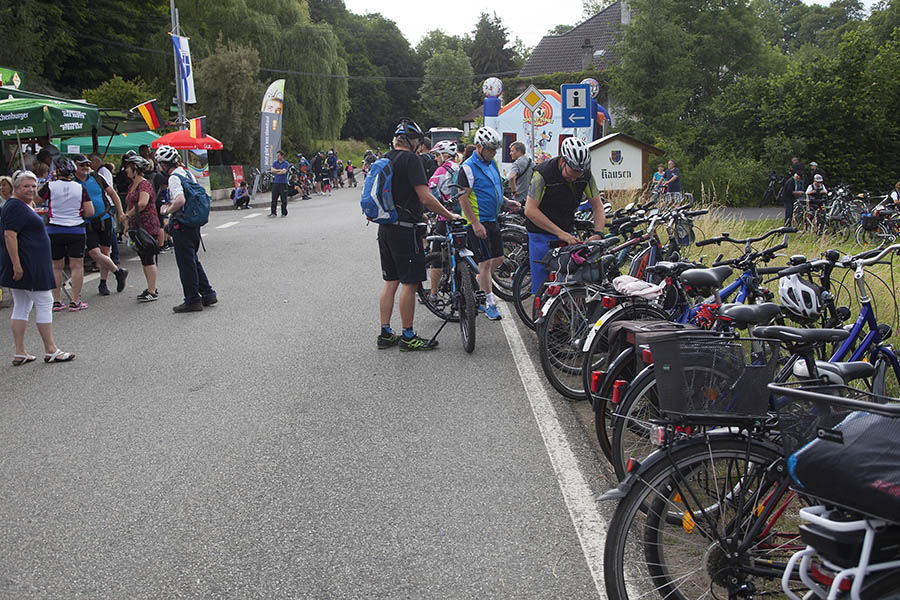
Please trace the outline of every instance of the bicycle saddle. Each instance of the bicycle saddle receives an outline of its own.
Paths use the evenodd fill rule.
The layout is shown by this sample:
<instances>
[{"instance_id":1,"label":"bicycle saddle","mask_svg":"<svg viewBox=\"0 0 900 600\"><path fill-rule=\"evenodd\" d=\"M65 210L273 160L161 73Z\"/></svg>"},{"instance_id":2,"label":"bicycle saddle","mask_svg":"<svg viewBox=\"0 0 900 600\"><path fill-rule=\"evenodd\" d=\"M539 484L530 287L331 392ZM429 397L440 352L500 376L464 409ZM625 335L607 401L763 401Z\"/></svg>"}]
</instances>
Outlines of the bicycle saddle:
<instances>
[{"instance_id":1,"label":"bicycle saddle","mask_svg":"<svg viewBox=\"0 0 900 600\"><path fill-rule=\"evenodd\" d=\"M722 305L718 312L718 319L729 323L739 329L743 329L753 325L764 325L770 323L772 320L781 315L781 310L780 306L774 303L769 302L756 305L749 305L733 303Z\"/></svg>"},{"instance_id":2,"label":"bicycle saddle","mask_svg":"<svg viewBox=\"0 0 900 600\"><path fill-rule=\"evenodd\" d=\"M659 274L663 276L677 275L691 269L696 269L696 264L688 262L659 261L654 265L647 267L646 272L648 273Z\"/></svg>"},{"instance_id":3,"label":"bicycle saddle","mask_svg":"<svg viewBox=\"0 0 900 600\"><path fill-rule=\"evenodd\" d=\"M853 380L870 377L875 374L875 366L871 363L860 361L837 363L833 363L822 360L815 360L816 368L820 377L824 377L830 383L840 385ZM795 376L807 380L810 376L806 361L800 360L795 362L792 369Z\"/></svg>"},{"instance_id":4,"label":"bicycle saddle","mask_svg":"<svg viewBox=\"0 0 900 600\"><path fill-rule=\"evenodd\" d=\"M709 268L699 268L689 269L683 272L680 276L681 281L686 285L695 288L719 288L732 273L731 267L727 266L721 266Z\"/></svg>"},{"instance_id":5,"label":"bicycle saddle","mask_svg":"<svg viewBox=\"0 0 900 600\"><path fill-rule=\"evenodd\" d=\"M830 343L842 341L849 336L849 331L842 329L808 329L795 327L781 326L760 326L753 329L752 334L756 337L776 340L791 343Z\"/></svg>"}]
</instances>

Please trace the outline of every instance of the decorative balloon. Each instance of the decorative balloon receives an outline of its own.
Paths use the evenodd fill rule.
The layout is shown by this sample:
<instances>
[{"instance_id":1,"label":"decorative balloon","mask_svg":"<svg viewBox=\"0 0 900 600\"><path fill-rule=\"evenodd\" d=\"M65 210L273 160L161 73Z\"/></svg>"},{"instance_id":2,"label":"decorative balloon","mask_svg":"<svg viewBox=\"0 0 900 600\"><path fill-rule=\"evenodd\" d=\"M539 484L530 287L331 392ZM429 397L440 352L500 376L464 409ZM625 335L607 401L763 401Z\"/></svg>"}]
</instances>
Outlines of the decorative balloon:
<instances>
[{"instance_id":1,"label":"decorative balloon","mask_svg":"<svg viewBox=\"0 0 900 600\"><path fill-rule=\"evenodd\" d=\"M497 97L501 96L503 89L502 81L496 77L489 77L483 82L482 89L483 95L486 97Z\"/></svg>"},{"instance_id":2,"label":"decorative balloon","mask_svg":"<svg viewBox=\"0 0 900 600\"><path fill-rule=\"evenodd\" d=\"M591 98L596 98L599 93L600 88L600 84L596 79L590 78L586 78L579 83L584 84L588 84L590 87Z\"/></svg>"}]
</instances>

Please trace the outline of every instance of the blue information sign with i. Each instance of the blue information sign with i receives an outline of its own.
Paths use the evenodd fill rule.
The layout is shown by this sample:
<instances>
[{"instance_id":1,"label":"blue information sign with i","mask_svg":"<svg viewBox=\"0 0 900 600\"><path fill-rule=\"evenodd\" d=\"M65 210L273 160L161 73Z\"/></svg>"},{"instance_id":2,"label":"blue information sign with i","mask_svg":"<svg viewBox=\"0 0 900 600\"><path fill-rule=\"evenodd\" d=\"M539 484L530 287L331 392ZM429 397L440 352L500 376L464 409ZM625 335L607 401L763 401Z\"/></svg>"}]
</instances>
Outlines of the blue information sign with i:
<instances>
[{"instance_id":1,"label":"blue information sign with i","mask_svg":"<svg viewBox=\"0 0 900 600\"><path fill-rule=\"evenodd\" d=\"M561 89L562 105L562 121L563 127L578 128L591 127L591 97L589 84L563 84Z\"/></svg>"}]
</instances>

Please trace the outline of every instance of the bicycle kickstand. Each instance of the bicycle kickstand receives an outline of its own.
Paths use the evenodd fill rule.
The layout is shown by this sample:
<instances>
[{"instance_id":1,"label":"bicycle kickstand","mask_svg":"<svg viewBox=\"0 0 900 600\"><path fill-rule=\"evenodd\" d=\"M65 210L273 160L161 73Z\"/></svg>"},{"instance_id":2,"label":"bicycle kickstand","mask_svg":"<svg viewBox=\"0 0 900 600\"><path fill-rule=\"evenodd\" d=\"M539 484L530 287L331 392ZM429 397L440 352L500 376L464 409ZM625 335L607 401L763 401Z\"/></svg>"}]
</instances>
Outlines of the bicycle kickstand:
<instances>
[{"instance_id":1,"label":"bicycle kickstand","mask_svg":"<svg viewBox=\"0 0 900 600\"><path fill-rule=\"evenodd\" d=\"M429 343L430 343L434 342L437 338L438 336L446 325L446 324L450 322L450 318L449 318L445 320L429 341ZM451 318L454 313L456 311L451 312Z\"/></svg>"}]
</instances>

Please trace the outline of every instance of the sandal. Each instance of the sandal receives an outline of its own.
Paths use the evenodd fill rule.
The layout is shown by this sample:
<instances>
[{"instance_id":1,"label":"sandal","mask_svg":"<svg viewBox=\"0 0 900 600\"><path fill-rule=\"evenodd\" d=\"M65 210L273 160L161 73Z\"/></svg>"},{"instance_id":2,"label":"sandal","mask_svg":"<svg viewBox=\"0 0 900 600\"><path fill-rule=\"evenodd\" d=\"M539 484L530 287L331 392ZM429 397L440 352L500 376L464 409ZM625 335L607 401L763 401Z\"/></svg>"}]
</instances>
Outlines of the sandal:
<instances>
[{"instance_id":1,"label":"sandal","mask_svg":"<svg viewBox=\"0 0 900 600\"><path fill-rule=\"evenodd\" d=\"M31 362L36 360L35 356L28 354L15 354L12 363L13 366L20 366L26 363Z\"/></svg>"},{"instance_id":2,"label":"sandal","mask_svg":"<svg viewBox=\"0 0 900 600\"><path fill-rule=\"evenodd\" d=\"M44 357L44 362L46 363L67 362L73 360L75 357L75 353L65 352L58 349L53 353L46 353Z\"/></svg>"}]
</instances>

